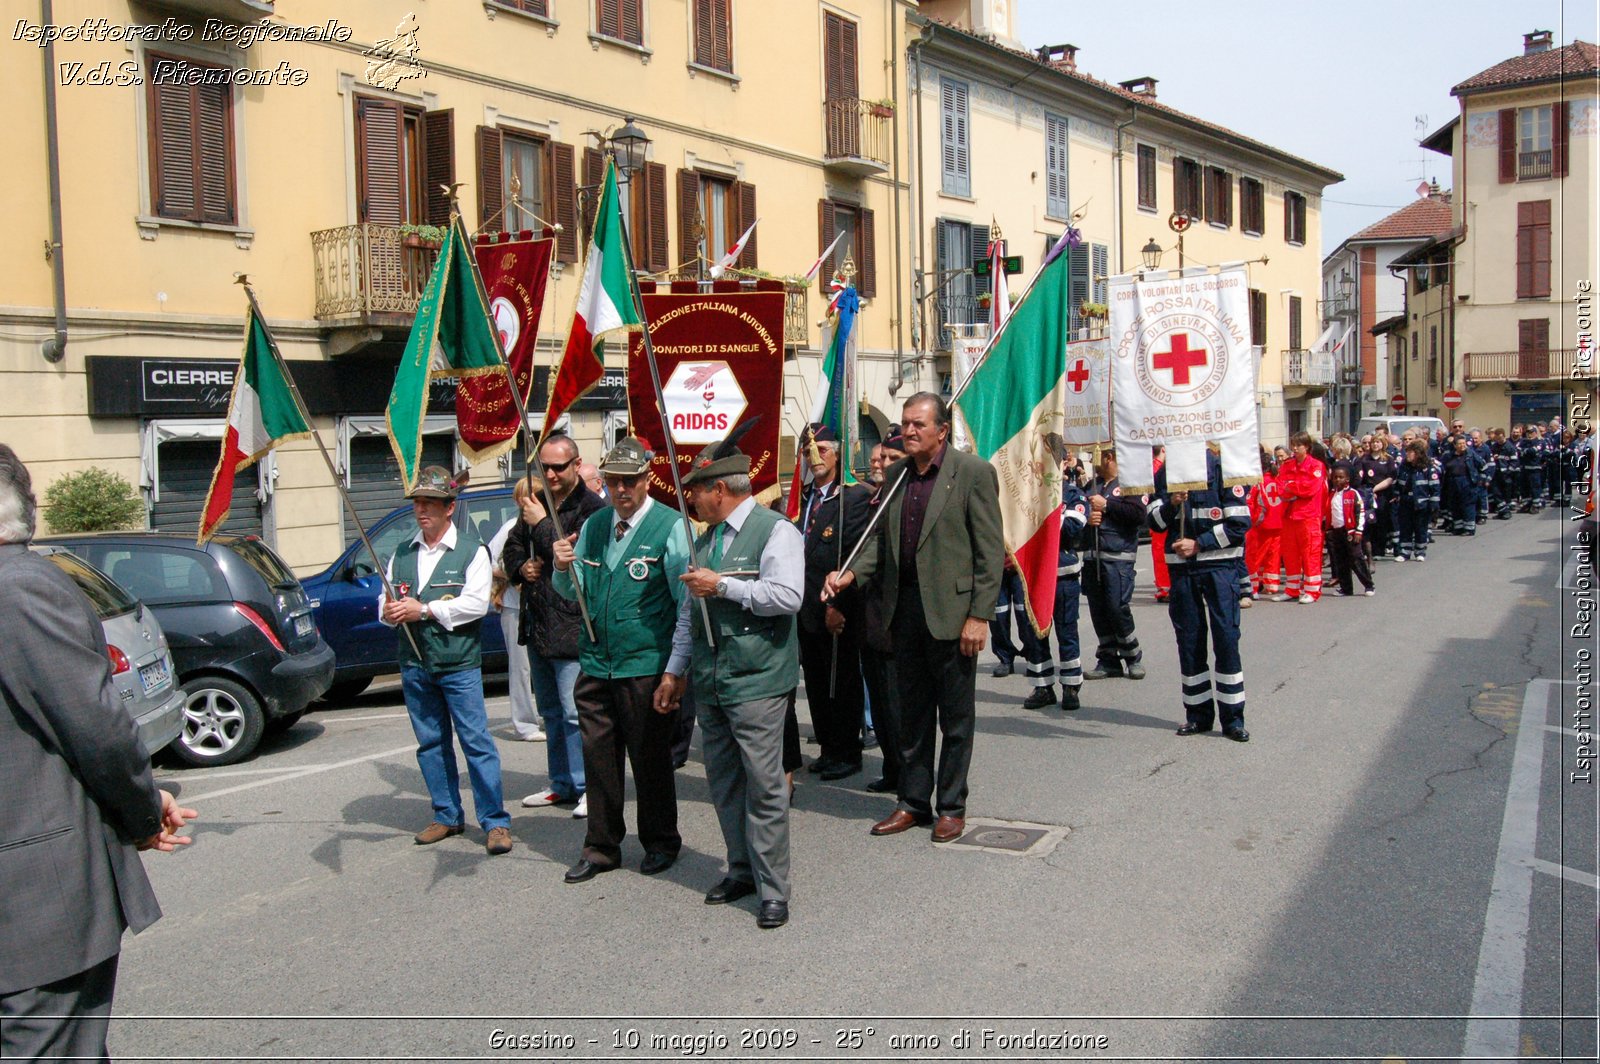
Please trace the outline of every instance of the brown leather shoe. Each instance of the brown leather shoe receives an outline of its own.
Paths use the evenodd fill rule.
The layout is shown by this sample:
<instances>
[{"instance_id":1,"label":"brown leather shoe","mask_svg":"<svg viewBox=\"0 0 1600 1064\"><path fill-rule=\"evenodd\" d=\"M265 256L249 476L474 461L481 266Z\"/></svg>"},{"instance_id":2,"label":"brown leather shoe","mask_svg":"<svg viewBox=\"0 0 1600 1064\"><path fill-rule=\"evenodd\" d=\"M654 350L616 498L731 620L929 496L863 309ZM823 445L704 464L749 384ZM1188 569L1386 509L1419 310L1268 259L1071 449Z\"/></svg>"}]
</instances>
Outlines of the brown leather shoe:
<instances>
[{"instance_id":1,"label":"brown leather shoe","mask_svg":"<svg viewBox=\"0 0 1600 1064\"><path fill-rule=\"evenodd\" d=\"M931 822L931 818L924 815L919 815L903 810L897 809L888 817L872 826L870 833L875 836L883 836L901 833L917 826L925 826Z\"/></svg>"},{"instance_id":2,"label":"brown leather shoe","mask_svg":"<svg viewBox=\"0 0 1600 1064\"><path fill-rule=\"evenodd\" d=\"M964 833L965 827L964 818L952 816L940 816L932 831L932 841L936 843L943 843L956 840Z\"/></svg>"},{"instance_id":3,"label":"brown leather shoe","mask_svg":"<svg viewBox=\"0 0 1600 1064\"><path fill-rule=\"evenodd\" d=\"M462 834L464 829L462 825L456 825L452 826L434 822L414 836L414 842L418 845L430 845L441 841L446 838Z\"/></svg>"},{"instance_id":4,"label":"brown leather shoe","mask_svg":"<svg viewBox=\"0 0 1600 1064\"><path fill-rule=\"evenodd\" d=\"M510 852L513 847L513 838L508 828L502 827L497 827L488 832L485 845L487 853L491 855L502 855Z\"/></svg>"}]
</instances>

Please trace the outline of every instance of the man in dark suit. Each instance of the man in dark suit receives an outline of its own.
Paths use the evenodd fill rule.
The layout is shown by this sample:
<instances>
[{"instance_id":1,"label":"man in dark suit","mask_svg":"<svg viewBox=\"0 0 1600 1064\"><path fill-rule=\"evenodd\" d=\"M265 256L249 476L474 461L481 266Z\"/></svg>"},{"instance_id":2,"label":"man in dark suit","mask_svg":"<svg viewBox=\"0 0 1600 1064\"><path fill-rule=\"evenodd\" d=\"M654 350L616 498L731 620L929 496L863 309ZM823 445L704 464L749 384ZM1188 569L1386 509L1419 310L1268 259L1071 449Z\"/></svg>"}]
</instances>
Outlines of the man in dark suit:
<instances>
[{"instance_id":1,"label":"man in dark suit","mask_svg":"<svg viewBox=\"0 0 1600 1064\"><path fill-rule=\"evenodd\" d=\"M902 434L908 458L887 470L885 480L891 487L904 474L904 484L889 502L876 534L847 571L828 575L823 593L832 598L857 581L866 593L880 595L891 624L900 697L901 773L897 811L871 828L874 835L895 834L936 820L933 841L950 842L963 833L975 713L975 657L983 650L998 596L1004 557L997 474L987 462L947 446L950 426L949 408L938 395L921 391L905 401L902 414ZM934 757L936 728L943 737L935 788Z\"/></svg>"},{"instance_id":2,"label":"man in dark suit","mask_svg":"<svg viewBox=\"0 0 1600 1064\"><path fill-rule=\"evenodd\" d=\"M28 471L11 449L0 443L0 748L0 778L20 789L0 826L0 1058L33 1060L49 1057L104 1058L122 931L145 929L162 915L137 853L148 848L169 851L191 840L175 834L195 814L155 787L146 754L112 684L102 626L89 602L63 572L28 549L37 512Z\"/></svg>"}]
</instances>

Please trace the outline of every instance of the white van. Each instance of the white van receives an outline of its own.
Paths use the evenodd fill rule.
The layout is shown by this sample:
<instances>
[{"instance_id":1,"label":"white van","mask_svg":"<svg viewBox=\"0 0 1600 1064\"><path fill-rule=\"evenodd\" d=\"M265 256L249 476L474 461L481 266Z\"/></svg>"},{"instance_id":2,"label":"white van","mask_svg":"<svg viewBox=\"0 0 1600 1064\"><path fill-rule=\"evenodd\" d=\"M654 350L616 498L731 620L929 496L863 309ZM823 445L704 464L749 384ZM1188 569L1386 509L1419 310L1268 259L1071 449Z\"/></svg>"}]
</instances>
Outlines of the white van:
<instances>
[{"instance_id":1,"label":"white van","mask_svg":"<svg viewBox=\"0 0 1600 1064\"><path fill-rule=\"evenodd\" d=\"M1436 417L1396 415L1389 417L1366 417L1361 419L1353 435L1357 440L1376 431L1382 430L1397 436L1403 435L1407 430L1416 429L1424 431L1429 439L1434 438L1438 432L1446 427L1443 421Z\"/></svg>"}]
</instances>

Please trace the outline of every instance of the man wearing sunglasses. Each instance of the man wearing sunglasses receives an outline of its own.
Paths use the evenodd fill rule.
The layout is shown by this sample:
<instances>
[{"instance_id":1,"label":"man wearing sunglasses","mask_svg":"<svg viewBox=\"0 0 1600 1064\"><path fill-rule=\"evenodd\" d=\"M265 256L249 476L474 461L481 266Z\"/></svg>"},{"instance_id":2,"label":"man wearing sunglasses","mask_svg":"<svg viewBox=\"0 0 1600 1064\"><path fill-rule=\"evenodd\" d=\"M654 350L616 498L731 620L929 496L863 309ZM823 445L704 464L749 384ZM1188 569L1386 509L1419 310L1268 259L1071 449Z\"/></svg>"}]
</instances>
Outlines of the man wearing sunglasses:
<instances>
[{"instance_id":1,"label":"man wearing sunglasses","mask_svg":"<svg viewBox=\"0 0 1600 1064\"><path fill-rule=\"evenodd\" d=\"M560 595L553 585L553 545L556 538L555 522L544 509L548 501L536 495L535 522L520 522L508 537L501 562L510 582L522 591L518 642L528 647L533 690L538 710L546 728L549 786L523 799L523 807L575 805L573 817L587 816L585 773L575 690L579 669L579 640L583 619L577 603ZM539 459L564 532L576 532L590 515L605 505L581 480L579 450L572 438L558 432L545 438L539 449Z\"/></svg>"}]
</instances>

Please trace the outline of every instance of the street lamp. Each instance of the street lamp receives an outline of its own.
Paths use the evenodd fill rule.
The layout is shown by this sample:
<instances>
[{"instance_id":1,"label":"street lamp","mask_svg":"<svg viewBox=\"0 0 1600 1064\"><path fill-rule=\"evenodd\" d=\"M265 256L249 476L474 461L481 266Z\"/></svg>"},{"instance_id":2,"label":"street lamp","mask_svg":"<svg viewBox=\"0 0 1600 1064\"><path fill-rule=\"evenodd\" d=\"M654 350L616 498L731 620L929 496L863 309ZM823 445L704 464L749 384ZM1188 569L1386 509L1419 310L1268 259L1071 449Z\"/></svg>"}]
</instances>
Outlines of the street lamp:
<instances>
[{"instance_id":1,"label":"street lamp","mask_svg":"<svg viewBox=\"0 0 1600 1064\"><path fill-rule=\"evenodd\" d=\"M1163 249L1151 237L1141 250L1141 255L1145 269L1153 271L1159 268L1161 258L1164 253Z\"/></svg>"},{"instance_id":2,"label":"street lamp","mask_svg":"<svg viewBox=\"0 0 1600 1064\"><path fill-rule=\"evenodd\" d=\"M625 116L624 125L610 136L608 143L624 181L645 168L646 154L650 139L634 122L633 115Z\"/></svg>"},{"instance_id":3,"label":"street lamp","mask_svg":"<svg viewBox=\"0 0 1600 1064\"><path fill-rule=\"evenodd\" d=\"M1338 285L1341 297L1347 308L1353 299L1354 287L1354 281L1347 268L1343 268L1338 281Z\"/></svg>"}]
</instances>

